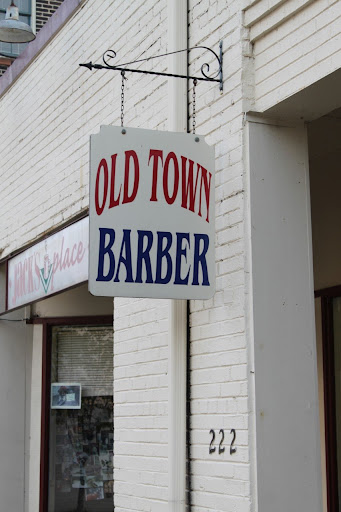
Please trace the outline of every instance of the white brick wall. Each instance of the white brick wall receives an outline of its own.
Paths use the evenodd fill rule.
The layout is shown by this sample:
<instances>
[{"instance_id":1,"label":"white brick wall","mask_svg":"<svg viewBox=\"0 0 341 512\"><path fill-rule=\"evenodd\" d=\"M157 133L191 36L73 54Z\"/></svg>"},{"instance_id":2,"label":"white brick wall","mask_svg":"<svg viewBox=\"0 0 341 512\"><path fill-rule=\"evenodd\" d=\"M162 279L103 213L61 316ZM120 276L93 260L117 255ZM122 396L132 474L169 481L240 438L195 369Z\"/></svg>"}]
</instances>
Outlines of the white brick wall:
<instances>
[{"instance_id":1,"label":"white brick wall","mask_svg":"<svg viewBox=\"0 0 341 512\"><path fill-rule=\"evenodd\" d=\"M219 41L223 39L224 57L224 92L220 93L217 84L199 83L197 89L197 133L206 135L208 143L216 147L216 228L217 292L210 301L192 301L190 305L190 383L191 407L190 430L191 512L245 512L251 510L249 432L248 364L247 341L245 330L247 307L245 289L248 277L245 266L245 183L243 153L243 113L253 100L253 83L250 79L250 49L247 30L243 27L242 4L237 0L226 2L219 0L189 0L189 45L206 45L218 52ZM105 50L111 48L118 52L117 61L126 62L145 54L153 55L166 52L166 0L126 1L87 0L80 9L0 100L1 118L0 139L2 186L0 192L1 215L0 238L4 256L35 240L88 207L88 165L89 135L99 130L100 124L119 124L121 79L117 72L91 71L78 67L79 62L99 62ZM167 509L168 469L167 465L168 385L168 307L166 301L125 299L115 299L114 324L115 511L120 512L159 512ZM128 74L125 93L125 125L162 130L167 128L167 81L163 78ZM221 428L225 430L225 453L209 455L210 428L216 431L216 446ZM195 50L190 57L190 74L197 72L203 62ZM166 59L142 64L150 69L166 70ZM236 430L236 453L230 456L231 428ZM209 55L208 62L215 64Z\"/></svg>"},{"instance_id":2,"label":"white brick wall","mask_svg":"<svg viewBox=\"0 0 341 512\"><path fill-rule=\"evenodd\" d=\"M116 512L137 511L146 511L155 512L167 510L168 492L168 467L167 463L168 449L167 441L168 409L167 369L168 349L168 306L167 301L143 299L115 299L114 306L114 450L115 508Z\"/></svg>"},{"instance_id":3,"label":"white brick wall","mask_svg":"<svg viewBox=\"0 0 341 512\"><path fill-rule=\"evenodd\" d=\"M224 58L224 90L221 94L216 84L199 83L196 90L197 133L205 135L208 143L216 147L216 293L211 300L190 302L190 479L192 512L247 512L254 510L252 488L255 469L248 440L254 436L250 414L254 409L254 399L248 384L250 353L246 327L249 322L249 227L247 222L248 182L245 174L243 113L252 107L262 111L341 66L337 40L340 35L341 3L334 0L243 1L189 0L189 46L204 45L218 51L219 40L223 40ZM3 257L41 237L88 208L88 174L89 134L97 132L101 124L120 124L120 73L87 70L78 66L79 62L100 62L103 52L111 47L118 53L117 62L126 62L145 55L154 55L167 52L167 0L126 1L88 0L6 93L0 98L1 210L0 247ZM141 299L115 299L114 310L114 464L116 512L162 512L168 509L168 416L168 305L166 301ZM125 89L125 125L162 130L167 129L167 79L129 74ZM219 430L225 430L224 453L209 454L210 429L216 430L216 448L220 441ZM190 56L190 74L196 73L205 59L199 59L201 52L193 51ZM150 69L166 70L166 58L142 64ZM236 429L235 453L230 455L231 429ZM215 65L209 54L205 54L210 64ZM190 83L190 113L192 100Z\"/></svg>"},{"instance_id":4,"label":"white brick wall","mask_svg":"<svg viewBox=\"0 0 341 512\"><path fill-rule=\"evenodd\" d=\"M253 44L254 54L254 80L255 102L253 109L262 112L299 91L340 68L341 64L340 38L341 30L341 3L337 0L288 0L284 2L262 0L251 5L245 10L244 25L250 29L250 40Z\"/></svg>"},{"instance_id":5,"label":"white brick wall","mask_svg":"<svg viewBox=\"0 0 341 512\"><path fill-rule=\"evenodd\" d=\"M241 6L239 1L229 2L227 9L223 2L199 2L192 0L190 4L190 46L203 44L217 49L219 40L223 40L224 56L224 91L221 96L215 89L207 90L207 84L197 86L197 132L206 134L208 143L215 145L216 159L216 270L217 280L215 297L208 301L190 301L190 373L191 415L190 422L191 494L192 510L196 512L223 512L233 510L240 512L249 511L251 506L250 477L250 461L248 443L248 380L245 326L244 211L243 112L248 101L247 92L247 83L242 83L243 65L248 66L244 58L247 46L244 48ZM218 455L219 429L225 430L225 453ZM216 430L216 452L209 455L210 429ZM235 429L237 452L230 456L231 429Z\"/></svg>"},{"instance_id":6,"label":"white brick wall","mask_svg":"<svg viewBox=\"0 0 341 512\"><path fill-rule=\"evenodd\" d=\"M224 58L224 92L220 93L217 84L199 83L196 89L197 133L205 135L208 143L216 147L216 294L211 300L190 302L190 459L192 512L247 512L254 510L251 475L256 471L248 440L254 436L250 414L254 409L254 399L248 384L251 339L245 331L249 321L249 227L247 222L249 185L245 174L243 113L251 108L262 111L336 69L341 64L337 41L340 34L340 2L333 0L258 0L189 0L189 46L204 45L218 51L219 40L223 40ZM77 12L0 100L1 207L0 254L4 257L41 237L88 208L88 174L89 134L97 132L101 124L120 124L120 73L87 70L78 66L79 62L100 62L103 52L112 47L117 53L117 62L126 62L144 55L155 55L167 52L167 0L114 0L87 0ZM167 459L168 393L168 305L166 301L141 299L114 299L114 438L115 512L161 512L167 510L168 463ZM167 130L167 80L161 77L128 74L125 90L125 124L129 126ZM210 429L215 429L217 447L220 429L225 429L224 454L209 454ZM190 57L190 74L196 73L205 59L199 59L201 52L192 51ZM166 58L141 64L148 69L166 70ZM231 429L236 429L235 453L230 455ZM215 65L209 54L205 54L210 64ZM192 100L190 83L190 113Z\"/></svg>"},{"instance_id":7,"label":"white brick wall","mask_svg":"<svg viewBox=\"0 0 341 512\"><path fill-rule=\"evenodd\" d=\"M81 62L100 62L102 54L109 48L115 49L121 62L138 58L143 52L152 55L166 52L166 1L151 0L138 2L88 0L0 100L2 119L0 133L2 186L1 191L1 215L0 238L4 256L41 236L45 232L53 229L88 206L88 169L89 135L99 130L100 124L119 124L120 108L121 78L118 73L89 71L77 65ZM162 510L167 500L167 396L167 302L117 300L115 306L115 362L114 383L115 405L115 511ZM156 129L165 129L167 120L167 83L163 77L149 77L129 74L126 84L125 125ZM165 60L144 64L149 68L165 69Z\"/></svg>"},{"instance_id":8,"label":"white brick wall","mask_svg":"<svg viewBox=\"0 0 341 512\"><path fill-rule=\"evenodd\" d=\"M166 51L165 28L165 2L155 1L132 3L118 1L108 6L107 2L88 1L84 5L0 100L2 119L0 127L1 163L2 184L1 191L2 217L7 219L0 226L1 248L4 256L39 237L42 233L56 227L88 206L88 167L89 135L98 130L101 124L118 123L120 112L120 74L107 72L91 72L77 65L81 62L100 62L102 54L109 48L115 49L121 61L133 59L145 51L150 55ZM164 100L167 89L165 80L160 77L153 78L130 75L126 85L126 125L165 129L167 104ZM162 59L160 63L150 62L147 66L165 67Z\"/></svg>"}]
</instances>

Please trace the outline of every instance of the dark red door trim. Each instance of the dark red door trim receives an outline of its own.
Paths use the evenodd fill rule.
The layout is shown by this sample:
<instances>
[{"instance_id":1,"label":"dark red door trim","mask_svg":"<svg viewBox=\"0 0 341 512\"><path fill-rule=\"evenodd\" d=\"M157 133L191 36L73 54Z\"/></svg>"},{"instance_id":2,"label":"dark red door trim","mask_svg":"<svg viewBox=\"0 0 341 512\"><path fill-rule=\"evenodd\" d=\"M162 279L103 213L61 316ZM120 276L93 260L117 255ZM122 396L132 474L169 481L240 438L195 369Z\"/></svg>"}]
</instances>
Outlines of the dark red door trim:
<instances>
[{"instance_id":1,"label":"dark red door trim","mask_svg":"<svg viewBox=\"0 0 341 512\"><path fill-rule=\"evenodd\" d=\"M326 466L327 482L327 500L328 512L339 512L338 481L337 453L336 420L335 381L334 352L333 308L333 291L331 293L321 297L322 327L323 353L323 369L324 391L325 421Z\"/></svg>"},{"instance_id":2,"label":"dark red door trim","mask_svg":"<svg viewBox=\"0 0 341 512\"><path fill-rule=\"evenodd\" d=\"M43 323L43 328L42 364L42 384L41 407L41 433L40 476L40 501L39 512L47 511L48 485L48 464L49 424L49 407L48 407L50 400L50 384L51 378L50 373L51 345L49 341L49 327L47 323Z\"/></svg>"}]
</instances>

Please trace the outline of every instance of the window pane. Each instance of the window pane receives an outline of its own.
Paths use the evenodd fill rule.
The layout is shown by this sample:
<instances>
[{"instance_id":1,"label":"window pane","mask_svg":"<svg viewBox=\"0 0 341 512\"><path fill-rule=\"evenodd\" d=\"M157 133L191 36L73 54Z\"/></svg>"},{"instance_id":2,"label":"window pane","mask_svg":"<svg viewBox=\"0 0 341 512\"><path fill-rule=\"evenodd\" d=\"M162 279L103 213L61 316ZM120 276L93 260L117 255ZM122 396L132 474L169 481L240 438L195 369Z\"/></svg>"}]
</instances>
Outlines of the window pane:
<instances>
[{"instance_id":1,"label":"window pane","mask_svg":"<svg viewBox=\"0 0 341 512\"><path fill-rule=\"evenodd\" d=\"M15 0L15 3L19 9L19 13L23 12L28 13L32 12L31 11L31 0Z\"/></svg>"},{"instance_id":2,"label":"window pane","mask_svg":"<svg viewBox=\"0 0 341 512\"><path fill-rule=\"evenodd\" d=\"M15 5L19 8L19 12L31 13L31 0L15 0ZM6 10L9 5L10 5L11 1L9 0L0 0L0 8Z\"/></svg>"}]
</instances>

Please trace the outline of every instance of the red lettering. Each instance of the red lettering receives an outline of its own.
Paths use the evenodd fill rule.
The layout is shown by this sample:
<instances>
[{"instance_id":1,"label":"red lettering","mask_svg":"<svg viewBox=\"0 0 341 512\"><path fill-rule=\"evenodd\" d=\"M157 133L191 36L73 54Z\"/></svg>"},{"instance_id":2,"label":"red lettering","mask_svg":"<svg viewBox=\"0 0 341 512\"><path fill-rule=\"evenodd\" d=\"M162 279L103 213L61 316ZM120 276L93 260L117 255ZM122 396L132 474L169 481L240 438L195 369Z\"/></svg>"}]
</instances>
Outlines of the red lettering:
<instances>
[{"instance_id":1,"label":"red lettering","mask_svg":"<svg viewBox=\"0 0 341 512\"><path fill-rule=\"evenodd\" d=\"M15 266L14 275L14 291L13 304L15 304L18 298L19 298L26 293L25 272L25 267L27 272L27 260L23 261L25 262L20 262Z\"/></svg>"},{"instance_id":2,"label":"red lettering","mask_svg":"<svg viewBox=\"0 0 341 512\"><path fill-rule=\"evenodd\" d=\"M174 152L170 152L167 156L164 167L163 174L163 188L165 199L168 204L173 204L176 198L178 190L179 182L179 167L178 162L176 156ZM173 194L169 195L169 165L171 160L173 160L174 172L174 177Z\"/></svg>"},{"instance_id":3,"label":"red lettering","mask_svg":"<svg viewBox=\"0 0 341 512\"><path fill-rule=\"evenodd\" d=\"M111 178L110 197L109 208L112 208L118 205L119 205L120 196L121 194L121 190L122 186L120 186L120 187L117 199L115 199L115 182L116 168L116 164L117 154L115 154L111 156L112 165L111 168Z\"/></svg>"},{"instance_id":4,"label":"red lettering","mask_svg":"<svg viewBox=\"0 0 341 512\"><path fill-rule=\"evenodd\" d=\"M138 189L139 183L139 164L137 155L135 151L131 150L125 152L125 164L124 187L124 191L122 204L132 202L136 197ZM133 191L129 197L129 183L130 161L131 157L134 162L134 178Z\"/></svg>"},{"instance_id":5,"label":"red lettering","mask_svg":"<svg viewBox=\"0 0 341 512\"><path fill-rule=\"evenodd\" d=\"M84 256L85 252L85 247L83 250L83 244L80 240L78 247L77 258L77 260L79 264L82 260Z\"/></svg>"},{"instance_id":6,"label":"red lettering","mask_svg":"<svg viewBox=\"0 0 341 512\"><path fill-rule=\"evenodd\" d=\"M40 276L39 267L37 263L37 258L39 262L39 253L36 253L35 256L35 272L36 276L35 283L35 289L36 291L39 289L40 285Z\"/></svg>"},{"instance_id":7,"label":"red lettering","mask_svg":"<svg viewBox=\"0 0 341 512\"><path fill-rule=\"evenodd\" d=\"M58 260L59 265L59 269L61 272L62 268L63 253L64 239L64 235L62 238L61 248L59 258L59 262Z\"/></svg>"},{"instance_id":8,"label":"red lettering","mask_svg":"<svg viewBox=\"0 0 341 512\"><path fill-rule=\"evenodd\" d=\"M74 258L74 253L77 248L77 244L74 244L72 249L71 256L71 263L73 267L76 263L76 255Z\"/></svg>"},{"instance_id":9,"label":"red lettering","mask_svg":"<svg viewBox=\"0 0 341 512\"><path fill-rule=\"evenodd\" d=\"M56 271L57 271L59 264L59 257L58 253L55 252L53 256L53 262L51 284L51 291L55 290L54 289L54 276Z\"/></svg>"},{"instance_id":10,"label":"red lettering","mask_svg":"<svg viewBox=\"0 0 341 512\"><path fill-rule=\"evenodd\" d=\"M159 159L161 159L161 163L163 166L163 153L161 150L157 150L151 149L150 151L148 164L149 166L150 160L153 156L153 166L152 187L152 191L150 199L150 201L157 201L157 185L158 171L158 167Z\"/></svg>"},{"instance_id":11,"label":"red lettering","mask_svg":"<svg viewBox=\"0 0 341 512\"><path fill-rule=\"evenodd\" d=\"M26 259L24 263L20 263L19 266L19 270L20 288L20 295L24 295L26 293L25 278L25 262L27 267Z\"/></svg>"},{"instance_id":12,"label":"red lettering","mask_svg":"<svg viewBox=\"0 0 341 512\"><path fill-rule=\"evenodd\" d=\"M69 269L70 265L70 261L69 259L70 257L70 252L68 247L65 252L62 268L65 269L67 266Z\"/></svg>"},{"instance_id":13,"label":"red lettering","mask_svg":"<svg viewBox=\"0 0 341 512\"><path fill-rule=\"evenodd\" d=\"M23 278L24 284L24 292L25 294L29 292L28 289L27 285L28 283L27 277L28 275L28 261L29 260L25 259L24 264L24 274Z\"/></svg>"},{"instance_id":14,"label":"red lettering","mask_svg":"<svg viewBox=\"0 0 341 512\"><path fill-rule=\"evenodd\" d=\"M193 212L194 212L196 196L198 179L199 174L200 170L200 166L201 165L197 164L197 173L196 177L195 186L193 186L193 172L194 162L189 159L189 163L188 176L186 174L186 166L187 158L181 155L182 163L182 202L181 204L182 208L188 209ZM189 206L188 203L188 198L189 200Z\"/></svg>"},{"instance_id":15,"label":"red lettering","mask_svg":"<svg viewBox=\"0 0 341 512\"><path fill-rule=\"evenodd\" d=\"M14 292L13 301L13 305L15 305L16 301L19 296L19 275L18 277L19 272L18 265L15 265L14 274Z\"/></svg>"},{"instance_id":16,"label":"red lettering","mask_svg":"<svg viewBox=\"0 0 341 512\"><path fill-rule=\"evenodd\" d=\"M202 189L202 183L204 186L205 197L206 201L207 213L206 221L209 222L209 210L210 196L210 192L211 180L212 174L205 169L205 168L201 166L202 175L201 173L200 193L199 210L198 214L201 218L201 211ZM209 179L208 181L207 174L209 174Z\"/></svg>"},{"instance_id":17,"label":"red lettering","mask_svg":"<svg viewBox=\"0 0 341 512\"><path fill-rule=\"evenodd\" d=\"M28 293L32 293L34 291L33 282L33 256L30 256L28 260Z\"/></svg>"},{"instance_id":18,"label":"red lettering","mask_svg":"<svg viewBox=\"0 0 341 512\"><path fill-rule=\"evenodd\" d=\"M103 158L100 163L97 171L95 189L95 206L97 215L101 215L104 209L106 201L108 189L108 166L106 160ZM103 169L104 175L103 194L102 203L100 206L99 195L100 179L101 169Z\"/></svg>"},{"instance_id":19,"label":"red lettering","mask_svg":"<svg viewBox=\"0 0 341 512\"><path fill-rule=\"evenodd\" d=\"M59 265L59 257L58 253L55 252L53 258L53 274L55 273Z\"/></svg>"}]
</instances>

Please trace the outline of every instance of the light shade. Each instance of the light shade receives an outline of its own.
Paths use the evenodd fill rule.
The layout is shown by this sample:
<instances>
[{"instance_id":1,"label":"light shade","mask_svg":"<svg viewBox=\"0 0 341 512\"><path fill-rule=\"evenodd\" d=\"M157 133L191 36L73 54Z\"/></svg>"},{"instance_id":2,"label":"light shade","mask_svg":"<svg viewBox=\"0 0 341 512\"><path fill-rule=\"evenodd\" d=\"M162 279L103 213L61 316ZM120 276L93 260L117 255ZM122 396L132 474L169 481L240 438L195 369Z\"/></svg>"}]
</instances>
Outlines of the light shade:
<instances>
[{"instance_id":1,"label":"light shade","mask_svg":"<svg viewBox=\"0 0 341 512\"><path fill-rule=\"evenodd\" d=\"M34 40L36 36L34 34L31 27L27 24L23 22L19 21L19 11L18 7L14 5L13 0L11 4L7 9L5 19L0 21L0 41L4 42L15 43L25 43Z\"/></svg>"}]
</instances>

